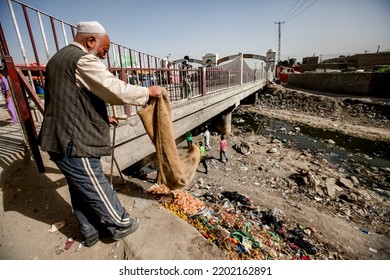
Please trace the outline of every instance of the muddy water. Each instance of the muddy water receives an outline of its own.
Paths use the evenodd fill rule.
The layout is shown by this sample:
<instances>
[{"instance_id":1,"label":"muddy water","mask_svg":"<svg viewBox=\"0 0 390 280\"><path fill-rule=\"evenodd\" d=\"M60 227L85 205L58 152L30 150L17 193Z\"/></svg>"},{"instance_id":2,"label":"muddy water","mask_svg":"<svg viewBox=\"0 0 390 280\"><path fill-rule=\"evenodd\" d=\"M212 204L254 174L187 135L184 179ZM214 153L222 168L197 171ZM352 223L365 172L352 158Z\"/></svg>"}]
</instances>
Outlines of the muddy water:
<instances>
[{"instance_id":1,"label":"muddy water","mask_svg":"<svg viewBox=\"0 0 390 280\"><path fill-rule=\"evenodd\" d=\"M300 124L299 126L290 124L279 120L263 117L247 113L233 116L233 124L238 127L246 131L252 131L256 133L272 139L278 139L288 146L307 151L319 158L324 158L338 169L342 169L351 175L356 175L355 169L363 167L370 169L390 168L390 145L384 142L374 141L357 138L342 134L343 133L308 126ZM386 196L390 195L389 190L379 189L375 182L367 179L360 178L367 183L374 189L383 194L384 190Z\"/></svg>"},{"instance_id":2,"label":"muddy water","mask_svg":"<svg viewBox=\"0 0 390 280\"><path fill-rule=\"evenodd\" d=\"M295 126L285 122L268 118L253 117L249 115L242 115L233 119L234 125L245 129L250 130L267 137L276 138L289 145L293 145L301 150L309 150L315 154L321 154L336 165L345 159L353 159L359 162L374 165L378 167L390 167L390 147L388 143L363 139L358 138L342 134L343 133L303 125Z\"/></svg>"}]
</instances>

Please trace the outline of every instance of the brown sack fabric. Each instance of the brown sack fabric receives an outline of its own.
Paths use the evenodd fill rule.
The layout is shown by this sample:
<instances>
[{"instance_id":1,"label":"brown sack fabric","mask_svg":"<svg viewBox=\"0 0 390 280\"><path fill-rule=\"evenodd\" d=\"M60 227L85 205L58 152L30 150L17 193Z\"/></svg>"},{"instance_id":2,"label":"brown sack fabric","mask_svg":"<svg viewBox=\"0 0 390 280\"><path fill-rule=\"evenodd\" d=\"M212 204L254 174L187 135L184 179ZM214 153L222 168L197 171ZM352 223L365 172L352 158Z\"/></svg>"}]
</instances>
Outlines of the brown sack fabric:
<instances>
[{"instance_id":1,"label":"brown sack fabric","mask_svg":"<svg viewBox=\"0 0 390 280\"><path fill-rule=\"evenodd\" d=\"M197 168L199 165L201 157L200 147L196 144L192 144L190 148L184 153L180 155L180 159L182 164L183 172L184 172L187 183L194 179L196 172Z\"/></svg>"},{"instance_id":2,"label":"brown sack fabric","mask_svg":"<svg viewBox=\"0 0 390 280\"><path fill-rule=\"evenodd\" d=\"M193 144L186 153L179 156L177 149L173 132L172 120L170 104L167 91L165 90L160 98L151 98L148 104L138 112L147 133L155 146L156 152L156 165L161 183L166 185L169 189L173 190L183 188L194 178L196 170L200 161L200 149L197 145Z\"/></svg>"}]
</instances>

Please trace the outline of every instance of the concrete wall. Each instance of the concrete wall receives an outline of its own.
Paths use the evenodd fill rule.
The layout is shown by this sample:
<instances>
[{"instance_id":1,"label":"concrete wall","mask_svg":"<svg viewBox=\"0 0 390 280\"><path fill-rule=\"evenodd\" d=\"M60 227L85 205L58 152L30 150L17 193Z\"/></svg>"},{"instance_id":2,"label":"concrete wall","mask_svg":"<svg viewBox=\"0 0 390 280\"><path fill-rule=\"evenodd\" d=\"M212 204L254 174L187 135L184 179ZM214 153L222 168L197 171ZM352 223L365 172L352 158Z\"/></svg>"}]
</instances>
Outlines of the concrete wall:
<instances>
[{"instance_id":1,"label":"concrete wall","mask_svg":"<svg viewBox=\"0 0 390 280\"><path fill-rule=\"evenodd\" d=\"M288 84L302 88L310 89L335 93L342 94L368 96L386 98L390 98L390 73L304 73L300 74L290 74L288 78Z\"/></svg>"}]
</instances>

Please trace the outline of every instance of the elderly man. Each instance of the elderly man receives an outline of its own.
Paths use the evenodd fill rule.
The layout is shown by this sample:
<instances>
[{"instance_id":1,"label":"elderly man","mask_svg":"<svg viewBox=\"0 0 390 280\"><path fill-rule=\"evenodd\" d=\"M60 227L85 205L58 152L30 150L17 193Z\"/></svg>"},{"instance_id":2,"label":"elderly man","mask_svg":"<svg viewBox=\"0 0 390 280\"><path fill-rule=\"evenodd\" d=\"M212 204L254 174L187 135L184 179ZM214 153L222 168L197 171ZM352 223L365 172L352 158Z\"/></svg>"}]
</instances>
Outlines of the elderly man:
<instances>
[{"instance_id":1,"label":"elderly man","mask_svg":"<svg viewBox=\"0 0 390 280\"><path fill-rule=\"evenodd\" d=\"M49 61L46 68L45 93L45 111L43 123L39 136L39 140L42 150L47 152L65 176L69 187L72 207L79 224L80 232L85 240L85 245L89 247L95 244L99 239L99 233L108 232L114 240L118 240L136 231L139 225L139 218L132 219L121 204L115 191L108 181L103 172L100 160L101 156L110 155L111 151L109 124L118 125L118 120L108 116L106 103L113 105L131 104L136 105L145 105L150 98L159 98L163 92L160 86L142 87L127 84L112 74L101 60L105 59L110 47L110 39L102 25L97 22L80 22L77 27L77 33L73 42L56 53Z\"/></svg>"}]
</instances>

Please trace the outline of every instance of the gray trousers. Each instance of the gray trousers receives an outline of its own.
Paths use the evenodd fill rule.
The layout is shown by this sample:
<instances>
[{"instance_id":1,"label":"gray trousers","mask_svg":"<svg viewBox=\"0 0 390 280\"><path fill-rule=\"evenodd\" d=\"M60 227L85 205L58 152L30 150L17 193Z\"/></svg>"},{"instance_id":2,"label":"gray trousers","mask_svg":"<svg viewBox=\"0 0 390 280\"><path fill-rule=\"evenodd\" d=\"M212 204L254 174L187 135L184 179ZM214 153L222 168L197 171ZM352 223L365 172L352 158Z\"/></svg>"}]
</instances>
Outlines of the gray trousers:
<instances>
[{"instance_id":1,"label":"gray trousers","mask_svg":"<svg viewBox=\"0 0 390 280\"><path fill-rule=\"evenodd\" d=\"M72 208L80 225L80 232L85 236L89 235L103 227L113 235L116 228L128 226L130 223L129 215L121 204L115 191L104 174L101 165L100 158L80 157L72 157L64 154L64 156L49 152L51 158L57 165L66 178L70 192ZM66 151L70 154L71 147Z\"/></svg>"}]
</instances>

